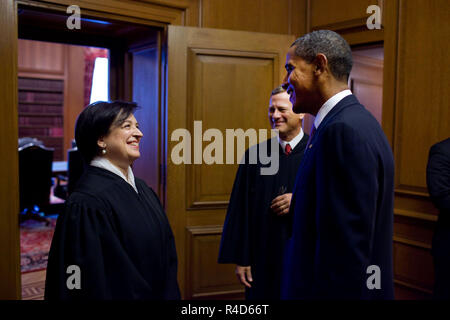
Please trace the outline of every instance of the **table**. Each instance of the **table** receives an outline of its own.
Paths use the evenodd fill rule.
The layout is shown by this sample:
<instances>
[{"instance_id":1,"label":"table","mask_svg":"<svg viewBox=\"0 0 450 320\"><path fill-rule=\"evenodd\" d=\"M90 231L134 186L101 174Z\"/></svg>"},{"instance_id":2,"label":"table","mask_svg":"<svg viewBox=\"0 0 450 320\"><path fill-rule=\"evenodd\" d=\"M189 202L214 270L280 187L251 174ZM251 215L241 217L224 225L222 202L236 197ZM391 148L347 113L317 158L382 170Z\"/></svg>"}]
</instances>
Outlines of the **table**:
<instances>
[{"instance_id":1,"label":"table","mask_svg":"<svg viewBox=\"0 0 450 320\"><path fill-rule=\"evenodd\" d=\"M66 161L53 161L52 164L52 172L54 176L58 175L59 174L67 174L68 166L68 162Z\"/></svg>"}]
</instances>

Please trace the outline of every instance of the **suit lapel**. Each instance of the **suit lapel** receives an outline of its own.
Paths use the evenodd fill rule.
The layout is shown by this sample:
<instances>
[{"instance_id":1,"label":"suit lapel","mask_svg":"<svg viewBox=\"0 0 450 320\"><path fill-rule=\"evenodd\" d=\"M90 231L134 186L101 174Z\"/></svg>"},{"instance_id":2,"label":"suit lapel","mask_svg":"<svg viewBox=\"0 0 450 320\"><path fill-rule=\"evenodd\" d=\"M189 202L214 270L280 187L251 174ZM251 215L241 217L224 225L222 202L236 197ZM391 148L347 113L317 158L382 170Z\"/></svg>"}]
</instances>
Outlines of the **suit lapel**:
<instances>
[{"instance_id":1,"label":"suit lapel","mask_svg":"<svg viewBox=\"0 0 450 320\"><path fill-rule=\"evenodd\" d=\"M337 104L331 110L322 121L315 133L308 147L309 150L313 148L322 130L330 123L332 119L346 108L352 105L359 104L359 102L354 95L349 95L344 98ZM294 185L294 189L289 212L290 218L293 219L295 207L296 194L299 182L302 177L301 174L302 170L307 170L308 166L310 166L309 159L308 159L312 154L306 150L301 162L297 173L296 180ZM292 234L292 229L291 229L289 234ZM292 223L290 227L292 228Z\"/></svg>"},{"instance_id":2,"label":"suit lapel","mask_svg":"<svg viewBox=\"0 0 450 320\"><path fill-rule=\"evenodd\" d=\"M308 148L308 149L312 149L317 140L321 133L321 132L332 120L334 118L341 112L348 107L352 105L359 104L359 102L355 96L354 95L350 95L345 97L334 106L331 110L325 117L320 124L315 133ZM306 155L308 152L307 151L306 149Z\"/></svg>"}]
</instances>

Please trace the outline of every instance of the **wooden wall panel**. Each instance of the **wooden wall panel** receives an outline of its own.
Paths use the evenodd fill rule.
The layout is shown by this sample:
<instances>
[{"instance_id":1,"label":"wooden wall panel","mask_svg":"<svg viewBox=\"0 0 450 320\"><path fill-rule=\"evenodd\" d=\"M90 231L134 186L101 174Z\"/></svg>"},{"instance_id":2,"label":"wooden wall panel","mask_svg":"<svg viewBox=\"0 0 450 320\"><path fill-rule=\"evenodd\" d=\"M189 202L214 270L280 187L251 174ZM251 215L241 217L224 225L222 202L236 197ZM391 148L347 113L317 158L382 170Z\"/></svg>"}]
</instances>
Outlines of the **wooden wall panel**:
<instances>
[{"instance_id":1,"label":"wooden wall panel","mask_svg":"<svg viewBox=\"0 0 450 320\"><path fill-rule=\"evenodd\" d=\"M292 0L291 3L290 12L291 30L290 34L292 34L299 37L307 33L309 29L308 21L307 6L307 0Z\"/></svg>"},{"instance_id":2,"label":"wooden wall panel","mask_svg":"<svg viewBox=\"0 0 450 320\"><path fill-rule=\"evenodd\" d=\"M254 129L257 137L259 129L270 129L268 117L268 101L270 93L274 86L273 81L280 62L277 54L271 54L226 50L208 50L190 49L188 65L188 91L191 98L187 107L192 112L188 116L187 126L190 132L194 132L194 121L201 121L203 132L211 128L220 130L223 138L222 156L219 160L223 164L206 164L202 158L200 165L188 166L190 198L188 202L188 208L217 206L226 209L238 164L243 154L238 154L236 138L233 150L226 145L226 129L241 129L245 131L250 128ZM225 165L227 152L230 152L234 150L234 165ZM204 141L202 150L212 142Z\"/></svg>"},{"instance_id":3,"label":"wooden wall panel","mask_svg":"<svg viewBox=\"0 0 450 320\"><path fill-rule=\"evenodd\" d=\"M79 5L81 9L89 10L89 14L95 15L95 11L116 14L123 14L140 19L153 20L156 24L165 23L189 26L249 31L300 35L306 32L306 0L282 0L278 1L266 0L140 0L110 0L99 2L95 0L78 1L74 0L53 0L49 2L67 6L74 4Z\"/></svg>"},{"instance_id":4,"label":"wooden wall panel","mask_svg":"<svg viewBox=\"0 0 450 320\"><path fill-rule=\"evenodd\" d=\"M399 21L398 20L398 0L388 1L384 7L385 11L385 32L386 32L384 40L384 61L383 84L383 105L382 124L383 130L387 137L387 138L393 150L394 138L394 124L395 114L396 92L397 57L398 25Z\"/></svg>"},{"instance_id":5,"label":"wooden wall panel","mask_svg":"<svg viewBox=\"0 0 450 320\"><path fill-rule=\"evenodd\" d=\"M397 299L414 298L419 299L431 297L433 278L433 267L430 247L438 212L431 203L426 186L426 168L428 153L431 145L449 136L450 130L449 115L449 74L445 72L430 73L430 70L449 70L450 62L445 58L449 49L448 41L442 41L449 34L448 15L450 3L444 0L418 1L397 0L386 2L385 10L387 13L386 20L385 62L383 110L383 127L393 148L396 167L394 212L395 216L394 237L394 247L396 251L394 262Z\"/></svg>"},{"instance_id":6,"label":"wooden wall panel","mask_svg":"<svg viewBox=\"0 0 450 320\"><path fill-rule=\"evenodd\" d=\"M126 20L149 25L162 26L166 24L184 25L186 18L185 11L191 1L169 1L131 0L107 0L103 1L91 0L53 0L45 1L59 6L60 9L64 9L69 6L74 5L79 5L82 14L93 16L97 16L105 18L105 15L111 14L111 18L118 15L124 16L121 20ZM44 2L39 0L24 0L31 2Z\"/></svg>"},{"instance_id":7,"label":"wooden wall panel","mask_svg":"<svg viewBox=\"0 0 450 320\"><path fill-rule=\"evenodd\" d=\"M21 39L18 43L18 52L19 50L18 60L19 72L24 73L41 73L64 76L65 71L65 59L66 57L64 45L60 44Z\"/></svg>"},{"instance_id":8,"label":"wooden wall panel","mask_svg":"<svg viewBox=\"0 0 450 320\"><path fill-rule=\"evenodd\" d=\"M64 45L66 50L65 83L64 117L64 158L67 159L67 150L72 147L71 143L75 136L75 124L78 116L84 108L84 48L80 46Z\"/></svg>"},{"instance_id":9,"label":"wooden wall panel","mask_svg":"<svg viewBox=\"0 0 450 320\"><path fill-rule=\"evenodd\" d=\"M138 5L144 3L153 8L166 8L170 10L177 10L181 13L181 17L170 22L171 24L198 27L248 31L271 33L288 34L299 36L307 32L307 18L306 14L307 0L279 0L275 1L271 0L125 0L124 3L130 2ZM109 6L121 11L124 6L117 5L117 1L108 1ZM60 0L59 2L69 3L68 1ZM151 17L149 10L148 17ZM89 8L93 6L89 3ZM95 2L93 0L87 2Z\"/></svg>"},{"instance_id":10,"label":"wooden wall panel","mask_svg":"<svg viewBox=\"0 0 450 320\"><path fill-rule=\"evenodd\" d=\"M213 0L203 0L201 10L201 27L261 32L269 33L292 34L299 36L306 32L306 16L305 12L306 6L306 1L290 0L280 0L276 1L268 0Z\"/></svg>"},{"instance_id":11,"label":"wooden wall panel","mask_svg":"<svg viewBox=\"0 0 450 320\"><path fill-rule=\"evenodd\" d=\"M366 24L366 21L369 16L366 12L368 6L375 4L381 7L383 2L379 0L342 0L338 1L330 0L309 0L310 12L310 27L313 29L317 29L332 26L341 26L352 27Z\"/></svg>"},{"instance_id":12,"label":"wooden wall panel","mask_svg":"<svg viewBox=\"0 0 450 320\"><path fill-rule=\"evenodd\" d=\"M182 17L181 24L187 26L200 27L200 20L199 13L201 9L201 0L130 0L137 2L146 2L150 4L158 5L172 9L175 8L182 12Z\"/></svg>"},{"instance_id":13,"label":"wooden wall panel","mask_svg":"<svg viewBox=\"0 0 450 320\"><path fill-rule=\"evenodd\" d=\"M225 298L229 299L243 296L244 290L236 278L234 271L234 265L217 265L217 253L219 249L222 230L222 225L217 226L199 227L187 227L187 238L188 250L187 255L188 265L191 271L189 274L188 285L188 290L191 294L190 299L202 299Z\"/></svg>"},{"instance_id":14,"label":"wooden wall panel","mask_svg":"<svg viewBox=\"0 0 450 320\"><path fill-rule=\"evenodd\" d=\"M308 18L308 30L312 30L327 29L335 31L342 35L351 45L364 44L383 41L384 37L384 0L345 0L341 1L325 0L308 0L307 6ZM369 30L366 24L367 20L370 15L366 13L368 5L378 5L383 13L381 13L382 27L380 30Z\"/></svg>"},{"instance_id":15,"label":"wooden wall panel","mask_svg":"<svg viewBox=\"0 0 450 320\"><path fill-rule=\"evenodd\" d=\"M450 64L447 54L450 48L448 41L443 41L448 35L448 13L450 9L450 2L443 0L437 0L425 2L414 0L412 1L400 1L400 17L398 74L398 96L403 98L397 101L396 109L398 112L396 116L396 152L397 188L416 191L427 195L425 170L428 156L428 151L431 145L449 136L450 130L450 112L448 107L450 103L448 85L450 81L450 74L446 72L439 72L439 76L429 70L450 70ZM414 70L415 76L410 78L406 70ZM428 63L423 63L425 58ZM435 43L440 43L439 47Z\"/></svg>"},{"instance_id":16,"label":"wooden wall panel","mask_svg":"<svg viewBox=\"0 0 450 320\"><path fill-rule=\"evenodd\" d=\"M416 245L426 249L431 249L431 242L434 230L434 221L431 220L427 221L422 221L416 218L397 214L394 219L395 235L394 239L396 239L400 242L409 241L409 244L416 244Z\"/></svg>"},{"instance_id":17,"label":"wooden wall panel","mask_svg":"<svg viewBox=\"0 0 450 320\"><path fill-rule=\"evenodd\" d=\"M419 246L408 242L400 238L396 238L394 244L394 259L396 262L394 266L395 284L420 291L431 296L434 282L433 267L432 261L429 257L429 248ZM403 299L403 297L397 297L397 299Z\"/></svg>"},{"instance_id":18,"label":"wooden wall panel","mask_svg":"<svg viewBox=\"0 0 450 320\"><path fill-rule=\"evenodd\" d=\"M430 294L421 290L410 285L408 285L402 282L397 282L395 287L394 288L394 296L395 296L397 300L430 300ZM402 298L397 298L400 297Z\"/></svg>"}]
</instances>

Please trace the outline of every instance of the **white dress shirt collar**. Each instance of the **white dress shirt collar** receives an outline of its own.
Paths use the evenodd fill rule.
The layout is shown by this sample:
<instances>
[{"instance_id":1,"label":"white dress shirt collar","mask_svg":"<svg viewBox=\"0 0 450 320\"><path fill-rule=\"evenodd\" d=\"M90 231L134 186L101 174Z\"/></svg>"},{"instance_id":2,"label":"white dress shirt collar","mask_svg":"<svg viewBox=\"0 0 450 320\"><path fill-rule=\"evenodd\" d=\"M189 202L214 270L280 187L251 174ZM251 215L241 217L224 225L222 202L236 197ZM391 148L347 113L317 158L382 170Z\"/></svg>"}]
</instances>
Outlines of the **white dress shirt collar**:
<instances>
[{"instance_id":1,"label":"white dress shirt collar","mask_svg":"<svg viewBox=\"0 0 450 320\"><path fill-rule=\"evenodd\" d=\"M107 159L103 157L97 156L91 161L90 165L96 167L104 169L109 171L119 176L132 186L134 190L138 193L137 186L136 188L134 175L130 166L128 168L128 181L127 179L120 169L118 168L112 163Z\"/></svg>"},{"instance_id":2,"label":"white dress shirt collar","mask_svg":"<svg viewBox=\"0 0 450 320\"><path fill-rule=\"evenodd\" d=\"M319 110L315 118L314 123L315 128L317 129L320 125L323 120L326 116L332 109L334 106L338 104L341 100L347 96L352 94L352 92L348 89L346 89L336 94L327 100L322 106Z\"/></svg>"},{"instance_id":3,"label":"white dress shirt collar","mask_svg":"<svg viewBox=\"0 0 450 320\"><path fill-rule=\"evenodd\" d=\"M286 144L290 143L289 144L293 150L297 144L301 141L304 135L302 128L300 128L300 130L299 134L290 141L286 141L282 140L278 135L278 140L283 150L284 153L285 151Z\"/></svg>"}]
</instances>

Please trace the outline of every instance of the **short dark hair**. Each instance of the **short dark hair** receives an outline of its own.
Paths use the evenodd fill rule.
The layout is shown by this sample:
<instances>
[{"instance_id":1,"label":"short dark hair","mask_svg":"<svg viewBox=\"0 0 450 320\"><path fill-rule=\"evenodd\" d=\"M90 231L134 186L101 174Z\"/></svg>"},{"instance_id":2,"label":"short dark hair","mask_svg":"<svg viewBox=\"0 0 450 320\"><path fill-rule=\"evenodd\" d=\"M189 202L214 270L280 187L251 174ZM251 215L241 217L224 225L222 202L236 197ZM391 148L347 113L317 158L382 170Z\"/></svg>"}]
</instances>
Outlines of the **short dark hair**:
<instances>
[{"instance_id":1,"label":"short dark hair","mask_svg":"<svg viewBox=\"0 0 450 320\"><path fill-rule=\"evenodd\" d=\"M271 97L277 94L281 93L286 92L286 89L283 88L281 84L280 86L279 86L272 90L271 95Z\"/></svg>"},{"instance_id":2,"label":"short dark hair","mask_svg":"<svg viewBox=\"0 0 450 320\"><path fill-rule=\"evenodd\" d=\"M303 59L308 63L312 63L316 56L320 53L324 54L327 58L329 67L332 74L337 80L348 80L352 67L352 58L351 49L347 41L334 31L328 30L318 30L307 34L295 40L291 47L295 46L295 55Z\"/></svg>"},{"instance_id":3,"label":"short dark hair","mask_svg":"<svg viewBox=\"0 0 450 320\"><path fill-rule=\"evenodd\" d=\"M100 149L97 143L98 139L107 135L112 125L119 126L133 113L138 106L134 102L114 101L110 102L98 101L87 106L80 114L77 119L75 129L75 138L78 149L82 155L86 163L89 164L95 156L100 153Z\"/></svg>"}]
</instances>

